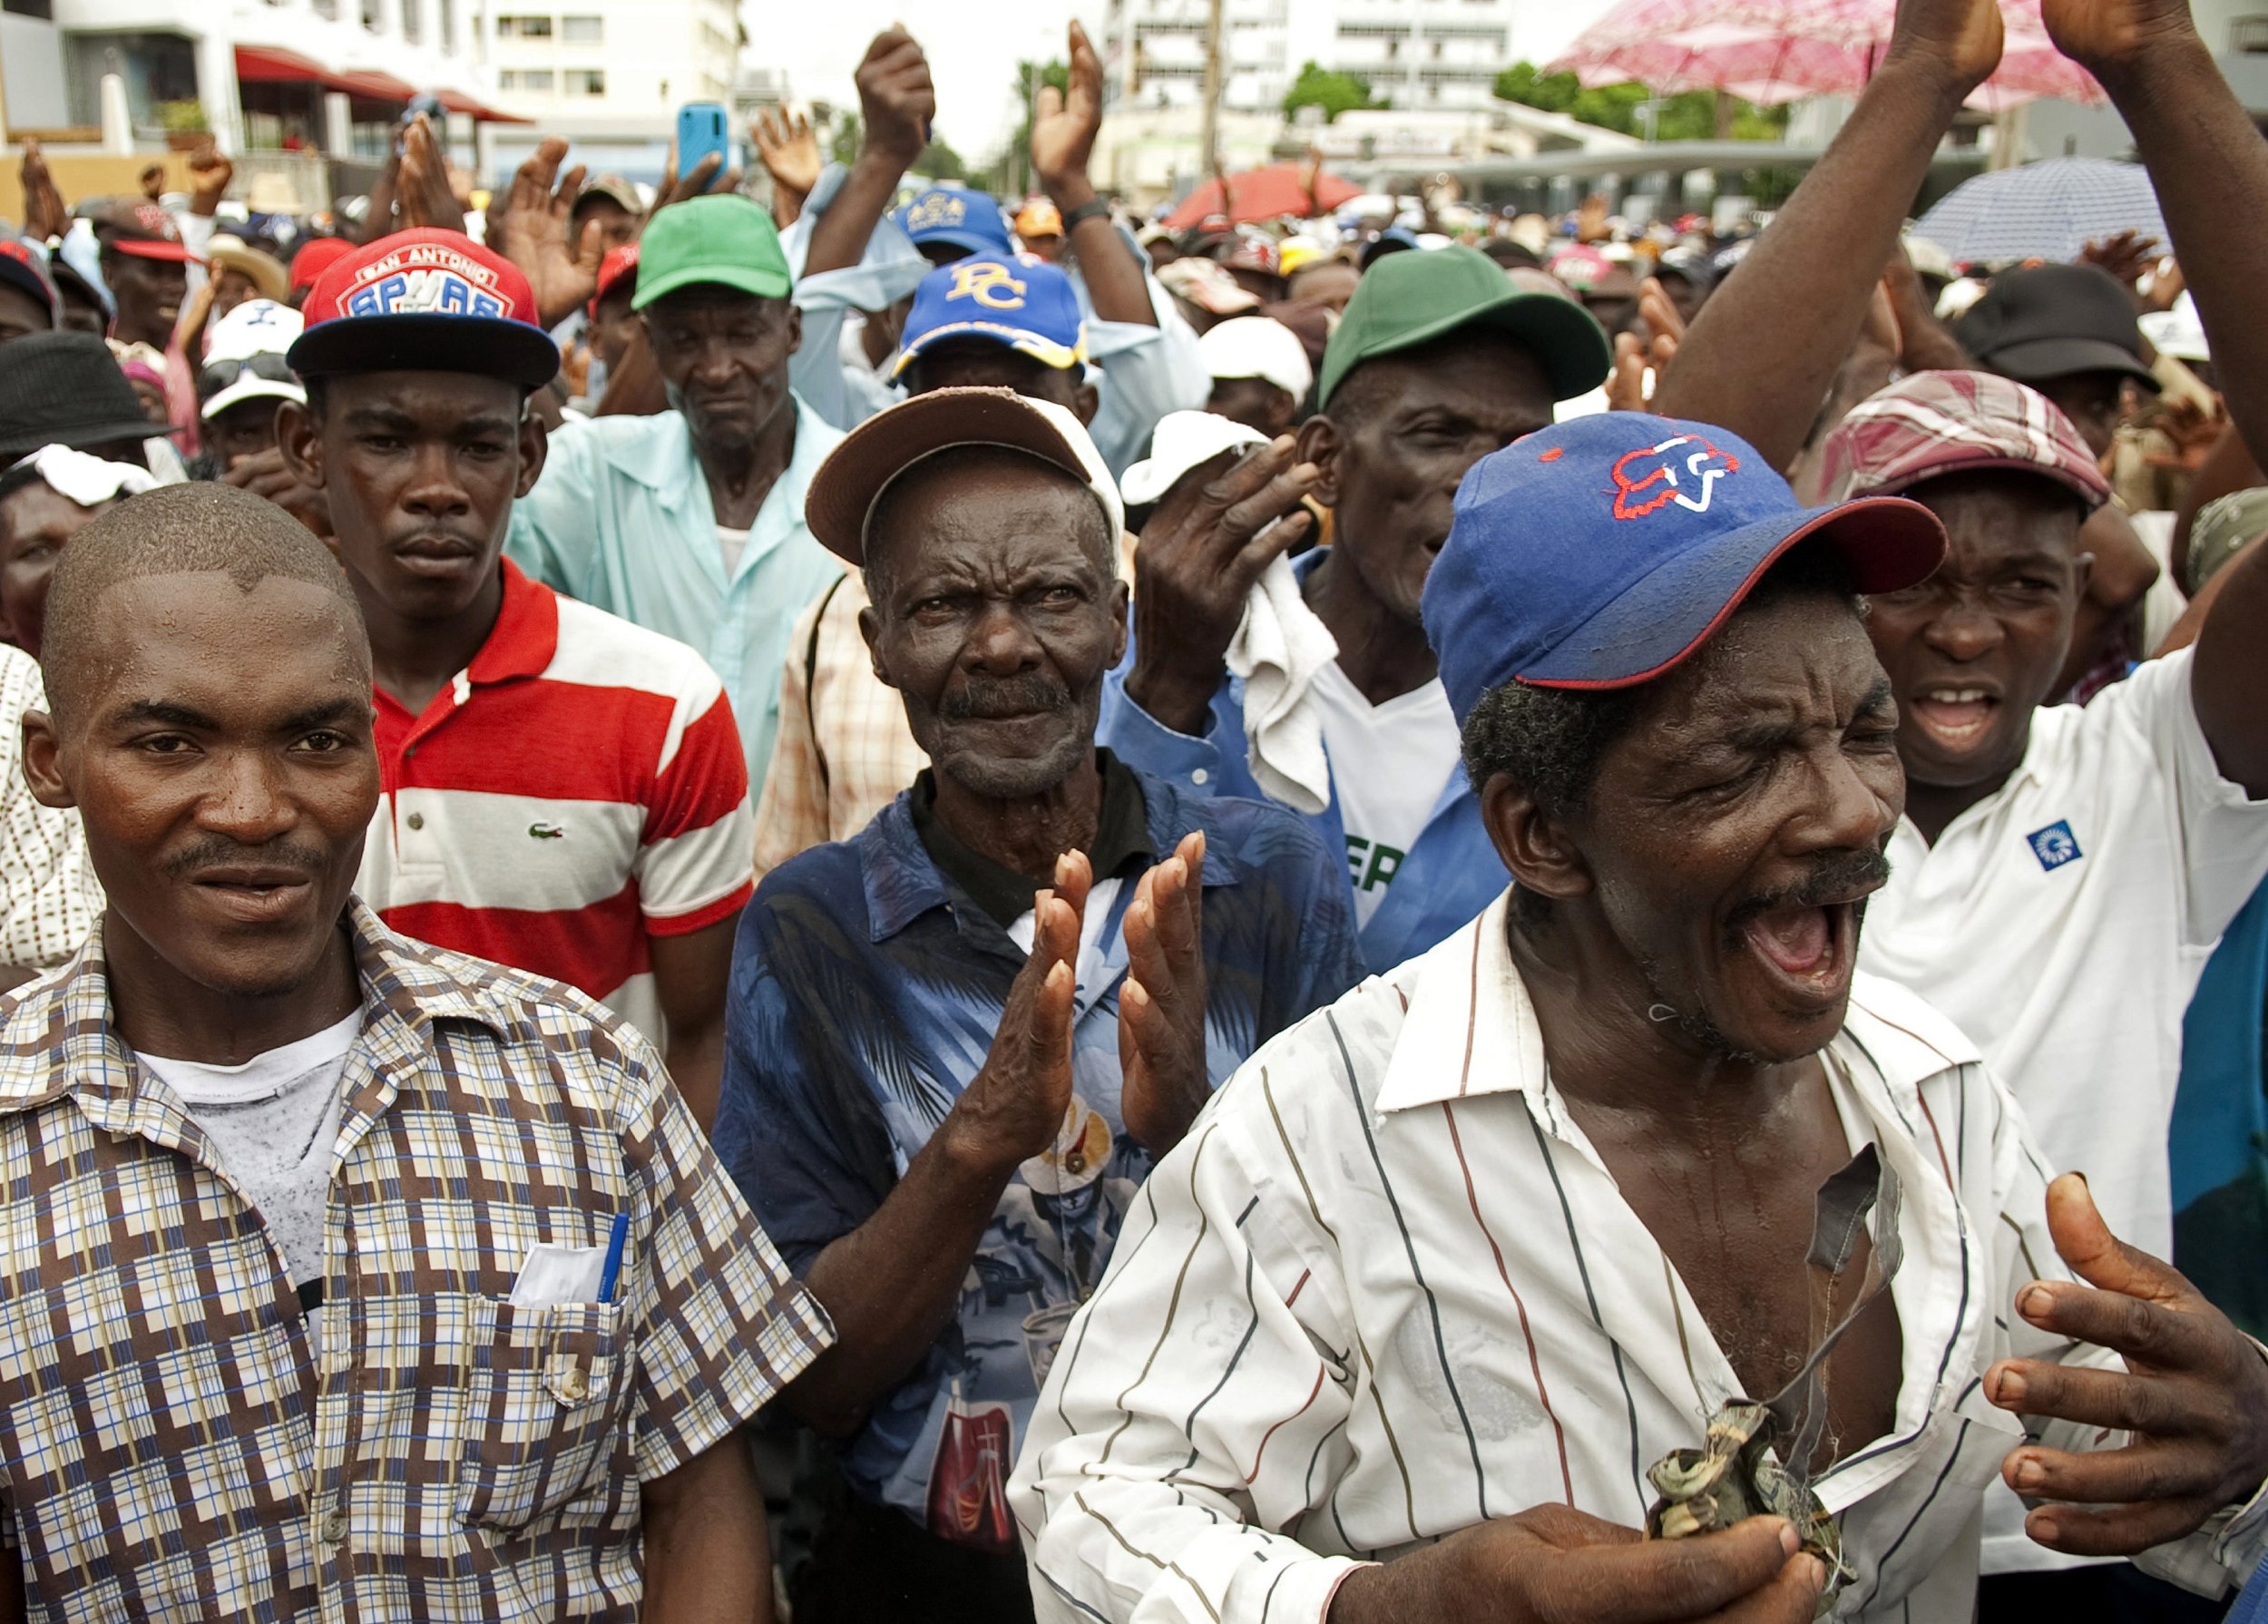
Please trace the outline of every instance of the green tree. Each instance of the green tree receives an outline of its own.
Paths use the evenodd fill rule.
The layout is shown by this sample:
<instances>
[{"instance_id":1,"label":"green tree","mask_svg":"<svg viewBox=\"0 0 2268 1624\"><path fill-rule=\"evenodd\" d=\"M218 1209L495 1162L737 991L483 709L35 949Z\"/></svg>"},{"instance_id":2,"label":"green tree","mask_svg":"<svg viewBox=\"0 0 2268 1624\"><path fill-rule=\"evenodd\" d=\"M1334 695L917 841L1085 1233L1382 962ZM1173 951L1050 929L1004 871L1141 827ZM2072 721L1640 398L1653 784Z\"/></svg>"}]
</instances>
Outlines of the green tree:
<instances>
[{"instance_id":1,"label":"green tree","mask_svg":"<svg viewBox=\"0 0 2268 1624\"><path fill-rule=\"evenodd\" d=\"M1531 63L1522 62L1500 73L1492 88L1497 98L1571 116L1587 123L1628 134L1647 134L1643 107L1652 98L1646 87L1634 83L1586 89L1571 73L1544 73ZM1720 133L1720 93L1696 90L1657 100L1651 134L1663 141L1711 139ZM1786 107L1758 108L1735 98L1726 98L1731 116L1726 133L1738 140L1778 141L1784 136L1789 116Z\"/></svg>"},{"instance_id":2,"label":"green tree","mask_svg":"<svg viewBox=\"0 0 2268 1624\"><path fill-rule=\"evenodd\" d=\"M1033 107L1039 90L1047 85L1067 93L1069 78L1068 62L1059 58L1041 63L1022 59L1017 63L1012 90L1021 113L1020 122L1002 154L985 176L990 188L1003 197L1019 198L1027 192L1031 184L1030 147Z\"/></svg>"},{"instance_id":3,"label":"green tree","mask_svg":"<svg viewBox=\"0 0 2268 1624\"><path fill-rule=\"evenodd\" d=\"M830 156L834 161L846 166L855 161L863 137L863 121L856 112L845 113L836 128L831 142Z\"/></svg>"},{"instance_id":4,"label":"green tree","mask_svg":"<svg viewBox=\"0 0 2268 1624\"><path fill-rule=\"evenodd\" d=\"M1322 69L1315 61L1305 62L1282 103L1286 118L1292 117L1301 106L1313 105L1322 108L1325 122L1331 122L1343 112L1386 106L1386 101L1374 98L1369 83L1360 75Z\"/></svg>"},{"instance_id":5,"label":"green tree","mask_svg":"<svg viewBox=\"0 0 2268 1624\"><path fill-rule=\"evenodd\" d=\"M913 166L914 171L935 180L965 180L968 176L967 166L956 151L941 137L934 137Z\"/></svg>"}]
</instances>

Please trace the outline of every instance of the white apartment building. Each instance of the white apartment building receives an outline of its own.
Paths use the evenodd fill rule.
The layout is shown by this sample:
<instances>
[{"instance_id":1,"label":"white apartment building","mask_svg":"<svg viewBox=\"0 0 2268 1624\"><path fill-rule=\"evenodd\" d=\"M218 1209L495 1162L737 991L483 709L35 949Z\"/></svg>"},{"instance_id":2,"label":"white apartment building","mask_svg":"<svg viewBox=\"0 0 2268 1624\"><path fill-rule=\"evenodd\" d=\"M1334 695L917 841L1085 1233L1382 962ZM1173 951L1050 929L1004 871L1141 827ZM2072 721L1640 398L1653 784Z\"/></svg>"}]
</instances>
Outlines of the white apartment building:
<instances>
[{"instance_id":1,"label":"white apartment building","mask_svg":"<svg viewBox=\"0 0 2268 1624\"><path fill-rule=\"evenodd\" d=\"M0 0L0 88L10 129L83 130L101 124L101 81L113 73L123 82L133 133L147 141L200 123L231 152L303 147L339 159L382 158L404 103L420 91L440 92L456 113L468 118L484 112L495 86L483 62L474 14L484 0Z\"/></svg>"},{"instance_id":2,"label":"white apartment building","mask_svg":"<svg viewBox=\"0 0 2268 1624\"><path fill-rule=\"evenodd\" d=\"M479 0L482 44L494 71L498 103L534 122L494 131L493 161L504 174L544 135L564 135L573 143L570 161L651 183L663 168L679 105L699 100L734 105L738 27L735 0Z\"/></svg>"},{"instance_id":3,"label":"white apartment building","mask_svg":"<svg viewBox=\"0 0 2268 1624\"><path fill-rule=\"evenodd\" d=\"M1224 0L1222 106L1229 113L1276 113L1305 63L1360 75L1398 112L1486 109L1497 73L1514 62L1514 0ZM1103 28L1108 101L1118 107L1155 109L1193 104L1202 93L1207 0L1109 0Z\"/></svg>"}]
</instances>

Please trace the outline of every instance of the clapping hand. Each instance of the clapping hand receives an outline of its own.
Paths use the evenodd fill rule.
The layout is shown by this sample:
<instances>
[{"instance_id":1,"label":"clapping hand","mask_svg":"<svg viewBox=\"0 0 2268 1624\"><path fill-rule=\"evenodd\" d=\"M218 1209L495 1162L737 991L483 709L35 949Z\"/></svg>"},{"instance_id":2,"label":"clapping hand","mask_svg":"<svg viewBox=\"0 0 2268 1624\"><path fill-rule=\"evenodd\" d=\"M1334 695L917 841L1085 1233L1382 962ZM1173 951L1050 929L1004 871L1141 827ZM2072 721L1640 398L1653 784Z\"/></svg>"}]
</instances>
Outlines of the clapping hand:
<instances>
[{"instance_id":1,"label":"clapping hand","mask_svg":"<svg viewBox=\"0 0 2268 1624\"><path fill-rule=\"evenodd\" d=\"M2129 1555L2187 1535L2216 1511L2251 1497L2268 1475L2268 1359L2172 1267L2117 1240L2103 1222L2082 1177L2066 1173L2047 1192L2047 1219L2058 1253L2084 1283L2031 1281L2016 1294L2017 1312L2040 1330L2114 1350L2125 1357L2126 1373L2024 1359L2000 1360L1986 1374L1985 1391L1997 1406L2028 1416L2053 1418L2132 1433L2124 1448L2076 1453L2026 1443L2007 1455L2001 1472L2010 1487L2029 1500L2048 1502L2029 1511L2026 1531L2043 1546L2080 1556Z\"/></svg>"},{"instance_id":2,"label":"clapping hand","mask_svg":"<svg viewBox=\"0 0 2268 1624\"><path fill-rule=\"evenodd\" d=\"M1919 63L1934 77L1941 75L1964 94L1989 77L2000 63L2006 34L1997 0L1901 0L1896 11L1892 37L1883 57L1883 64Z\"/></svg>"},{"instance_id":3,"label":"clapping hand","mask_svg":"<svg viewBox=\"0 0 2268 1624\"><path fill-rule=\"evenodd\" d=\"M749 133L761 162L774 182L776 222L783 229L796 219L823 171L822 154L808 115L799 111L791 114L785 109L760 110L750 124Z\"/></svg>"},{"instance_id":4,"label":"clapping hand","mask_svg":"<svg viewBox=\"0 0 2268 1624\"><path fill-rule=\"evenodd\" d=\"M1085 854L1074 851L1057 858L1055 888L1034 895L1034 940L1026 964L1012 983L986 1061L954 1105L947 1125L975 1161L1008 1175L1017 1165L1051 1149L1063 1125L1072 1097L1071 1048L1080 935L1092 871Z\"/></svg>"},{"instance_id":5,"label":"clapping hand","mask_svg":"<svg viewBox=\"0 0 2268 1624\"><path fill-rule=\"evenodd\" d=\"M42 241L60 238L69 231L71 224L69 210L44 158L36 138L24 137L19 181L24 201L24 230L27 237Z\"/></svg>"},{"instance_id":6,"label":"clapping hand","mask_svg":"<svg viewBox=\"0 0 2268 1624\"><path fill-rule=\"evenodd\" d=\"M411 120L403 133L396 194L396 220L401 229L438 228L463 233L465 224L464 206L454 191L445 157L429 118L422 113Z\"/></svg>"},{"instance_id":7,"label":"clapping hand","mask_svg":"<svg viewBox=\"0 0 2268 1624\"><path fill-rule=\"evenodd\" d=\"M866 150L892 163L901 171L916 160L927 146L936 111L936 95L926 57L918 43L901 27L892 27L873 39L855 73L863 125L863 143Z\"/></svg>"},{"instance_id":8,"label":"clapping hand","mask_svg":"<svg viewBox=\"0 0 2268 1624\"><path fill-rule=\"evenodd\" d=\"M1210 1093L1206 1036L1206 991L1202 926L1202 883L1206 842L1201 832L1191 832L1179 842L1173 856L1143 873L1122 924L1129 952L1129 970L1119 998L1121 1110L1128 1131L1154 1155L1162 1156L1179 1141Z\"/></svg>"},{"instance_id":9,"label":"clapping hand","mask_svg":"<svg viewBox=\"0 0 2268 1624\"><path fill-rule=\"evenodd\" d=\"M592 298L604 249L600 222L586 220L578 240L569 241L573 206L582 189L586 169L579 165L559 173L569 143L562 138L548 136L515 171L509 191L502 235L502 252L528 277L543 326L552 328Z\"/></svg>"},{"instance_id":10,"label":"clapping hand","mask_svg":"<svg viewBox=\"0 0 2268 1624\"><path fill-rule=\"evenodd\" d=\"M1101 123L1103 75L1100 61L1081 25L1074 20L1069 29L1068 92L1045 84L1035 98L1030 145L1032 172L1059 209L1078 206L1092 195L1089 176L1090 157Z\"/></svg>"}]
</instances>

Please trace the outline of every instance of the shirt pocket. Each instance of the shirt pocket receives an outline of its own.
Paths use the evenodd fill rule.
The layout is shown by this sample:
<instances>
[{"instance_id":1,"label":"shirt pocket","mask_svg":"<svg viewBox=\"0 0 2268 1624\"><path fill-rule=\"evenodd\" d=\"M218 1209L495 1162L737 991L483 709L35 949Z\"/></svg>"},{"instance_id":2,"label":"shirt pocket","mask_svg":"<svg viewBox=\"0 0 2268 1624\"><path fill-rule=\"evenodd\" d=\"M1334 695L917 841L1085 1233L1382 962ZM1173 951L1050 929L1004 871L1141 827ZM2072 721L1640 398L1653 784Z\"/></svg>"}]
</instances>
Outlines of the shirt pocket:
<instances>
[{"instance_id":1,"label":"shirt pocket","mask_svg":"<svg viewBox=\"0 0 2268 1624\"><path fill-rule=\"evenodd\" d=\"M619 1304L570 1303L529 1308L483 1297L470 1325L463 1427L455 1482L457 1517L461 1522L514 1531L558 1512L585 1493L611 1485L617 1495L631 1486L636 1465L625 1411L631 1359Z\"/></svg>"}]
</instances>

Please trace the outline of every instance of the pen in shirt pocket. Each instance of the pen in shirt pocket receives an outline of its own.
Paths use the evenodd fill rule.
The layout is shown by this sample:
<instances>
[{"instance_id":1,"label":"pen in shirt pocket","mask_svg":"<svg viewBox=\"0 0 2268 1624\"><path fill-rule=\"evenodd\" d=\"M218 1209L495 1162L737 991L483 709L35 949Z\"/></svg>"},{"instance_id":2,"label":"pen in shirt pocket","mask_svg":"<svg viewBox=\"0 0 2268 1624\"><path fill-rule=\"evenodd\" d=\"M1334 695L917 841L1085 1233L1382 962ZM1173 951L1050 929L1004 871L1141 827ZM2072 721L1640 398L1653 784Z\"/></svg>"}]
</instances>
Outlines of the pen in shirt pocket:
<instances>
[{"instance_id":1,"label":"pen in shirt pocket","mask_svg":"<svg viewBox=\"0 0 2268 1624\"><path fill-rule=\"evenodd\" d=\"M618 1284L622 1256L630 1228L630 1215L626 1208L614 1217L601 1275L598 1300L601 1305L613 1302Z\"/></svg>"}]
</instances>

